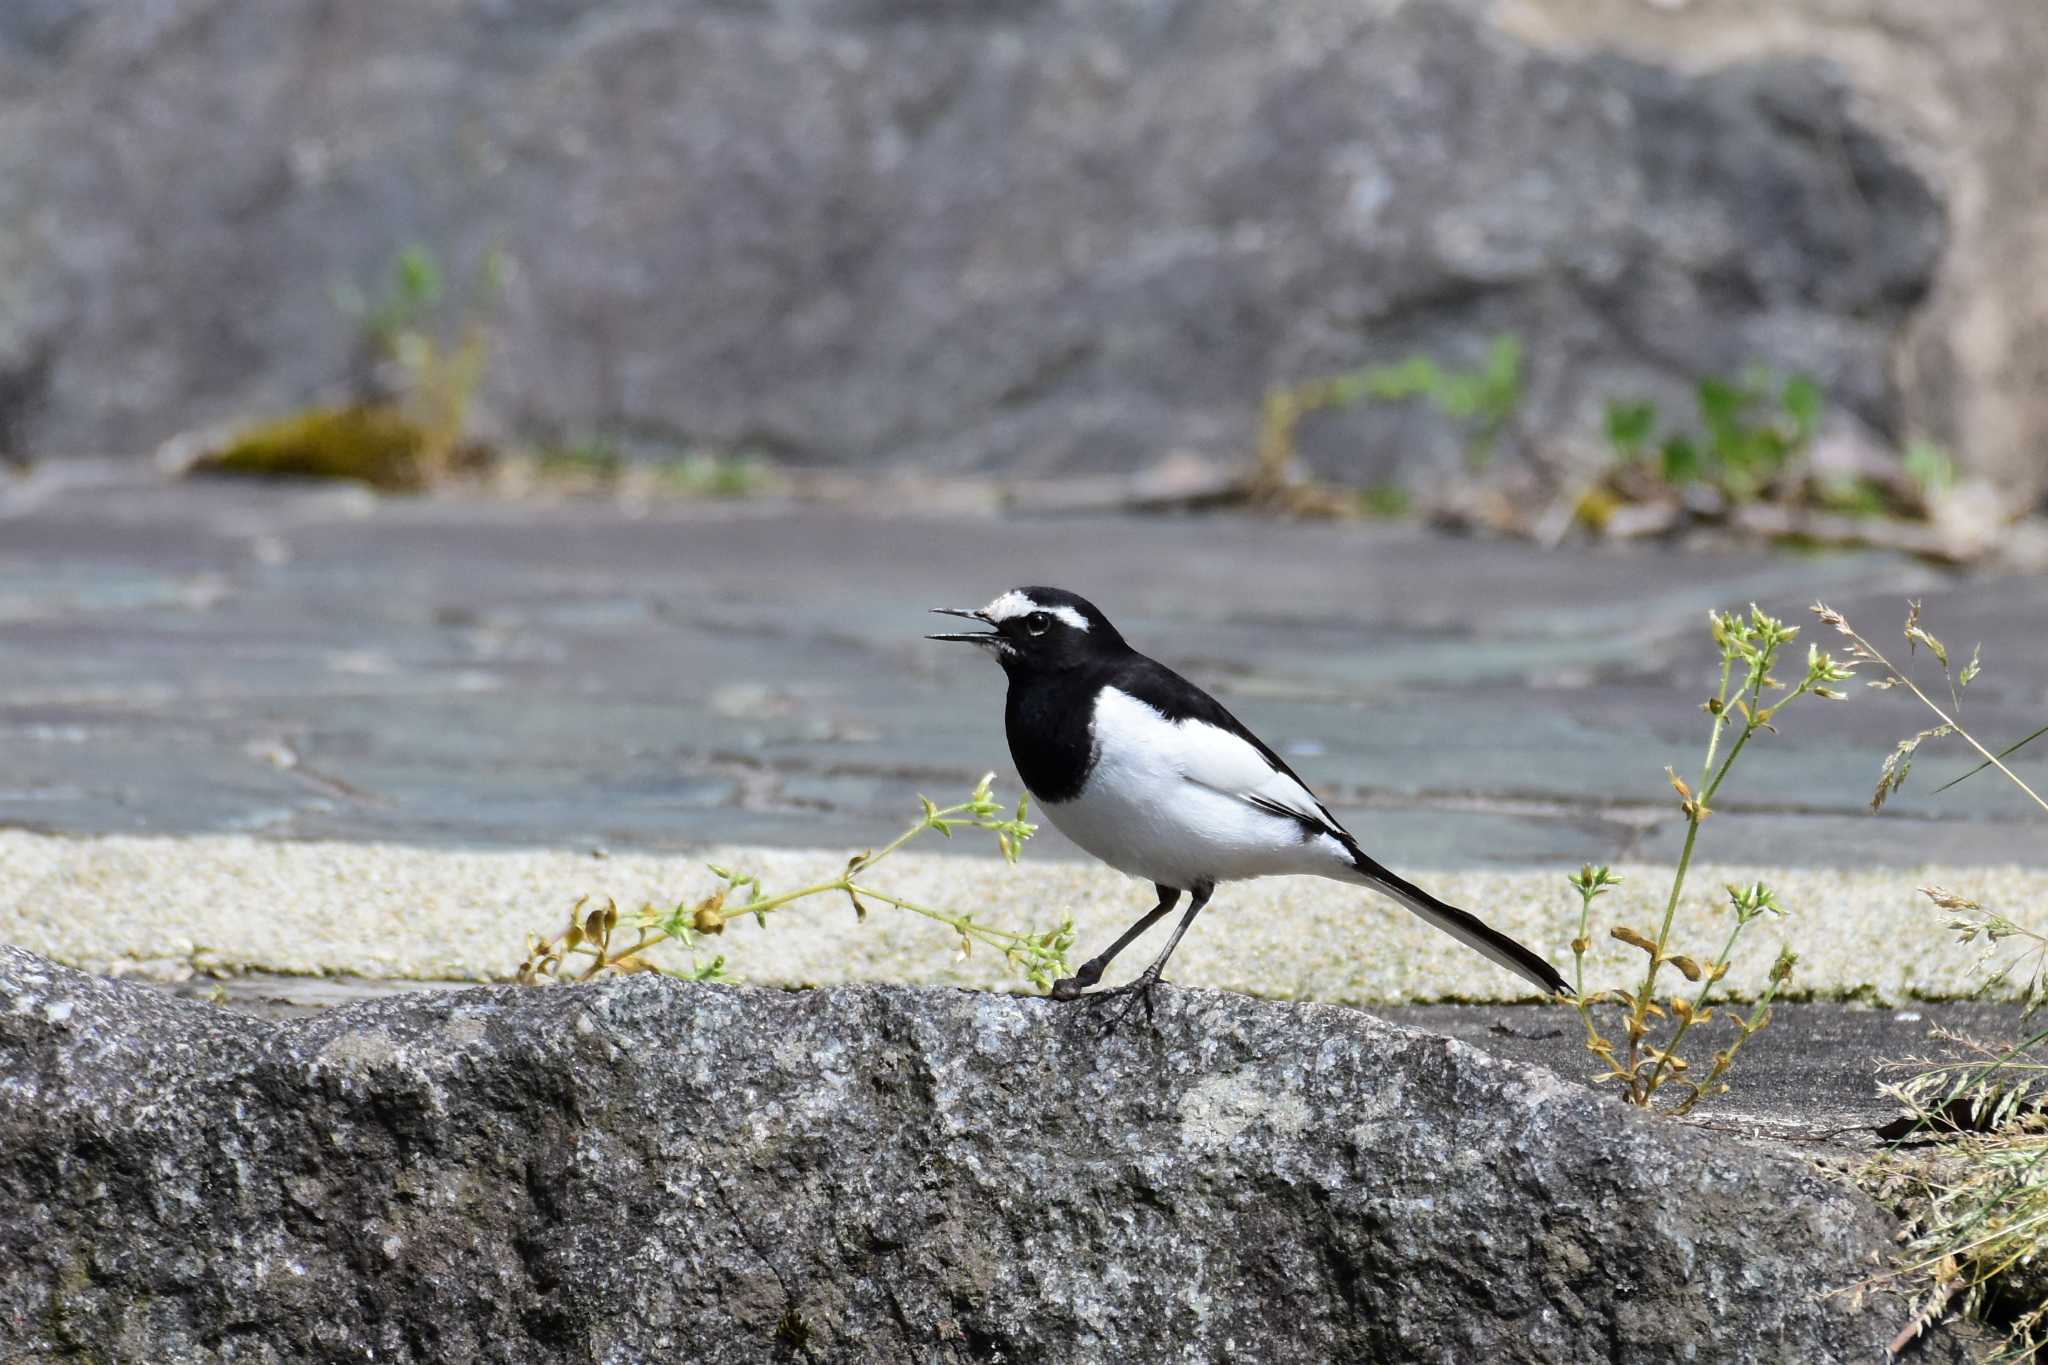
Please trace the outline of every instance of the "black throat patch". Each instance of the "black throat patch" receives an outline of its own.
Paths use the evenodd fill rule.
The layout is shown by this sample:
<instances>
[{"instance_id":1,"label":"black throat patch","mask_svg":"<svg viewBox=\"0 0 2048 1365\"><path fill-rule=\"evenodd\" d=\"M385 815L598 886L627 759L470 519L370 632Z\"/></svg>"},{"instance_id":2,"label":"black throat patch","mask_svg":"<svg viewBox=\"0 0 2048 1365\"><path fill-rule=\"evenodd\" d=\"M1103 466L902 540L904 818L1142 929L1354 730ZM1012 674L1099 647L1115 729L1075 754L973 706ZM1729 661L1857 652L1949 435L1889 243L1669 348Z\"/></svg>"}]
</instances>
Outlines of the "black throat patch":
<instances>
[{"instance_id":1,"label":"black throat patch","mask_svg":"<svg viewBox=\"0 0 2048 1365\"><path fill-rule=\"evenodd\" d=\"M1095 701L1101 685L1101 670L1084 668L1010 679L1005 706L1005 729L1012 757L1026 789L1040 804L1068 802L1080 794L1096 758L1091 729Z\"/></svg>"}]
</instances>

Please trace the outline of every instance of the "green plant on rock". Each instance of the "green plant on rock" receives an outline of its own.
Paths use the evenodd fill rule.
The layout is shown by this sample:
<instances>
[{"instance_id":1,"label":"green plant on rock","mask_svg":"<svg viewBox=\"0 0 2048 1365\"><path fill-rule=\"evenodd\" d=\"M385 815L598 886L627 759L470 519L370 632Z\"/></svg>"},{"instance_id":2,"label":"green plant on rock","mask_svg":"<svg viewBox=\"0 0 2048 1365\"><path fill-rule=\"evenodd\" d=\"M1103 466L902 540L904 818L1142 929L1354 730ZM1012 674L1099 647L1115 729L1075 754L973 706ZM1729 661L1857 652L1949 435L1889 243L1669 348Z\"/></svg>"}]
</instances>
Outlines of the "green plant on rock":
<instances>
[{"instance_id":1,"label":"green plant on rock","mask_svg":"<svg viewBox=\"0 0 2048 1365\"><path fill-rule=\"evenodd\" d=\"M1300 421L1318 411L1347 409L1366 399L1389 402L1421 400L1466 432L1468 461L1477 469L1488 463L1501 437L1511 426L1524 398L1523 345L1519 336L1504 333L1492 339L1482 362L1467 368L1448 367L1430 356L1417 354L1395 364L1364 367L1270 388L1263 401L1251 486L1253 498L1300 512L1390 514L1394 504L1384 492L1371 490L1360 498L1347 498L1330 490L1299 487L1291 476ZM1406 510L1405 492L1398 505Z\"/></svg>"},{"instance_id":2,"label":"green plant on rock","mask_svg":"<svg viewBox=\"0 0 2048 1365\"><path fill-rule=\"evenodd\" d=\"M949 838L957 828L992 832L1006 861L1013 863L1037 827L1027 821L1027 801L1021 798L1010 815L992 793L993 774L987 774L964 802L942 808L922 797L922 817L886 846L854 855L838 876L771 896L755 876L716 866L709 869L722 883L707 896L665 909L647 905L632 919L627 936L618 934L622 916L613 900L594 906L587 897L573 905L565 931L548 939L530 934L517 980L529 985L662 969L647 955L658 945L672 941L690 951L690 968L669 973L696 980L726 980L724 956L705 957L700 950L705 939L721 934L730 920L752 917L765 927L769 915L808 898L844 896L859 919L865 921L869 903L886 904L945 925L953 931L962 956L971 955L977 943L997 953L1041 989L1072 973L1065 958L1075 939L1071 918L1063 918L1058 928L1040 932L1019 932L982 923L971 913L955 913L918 904L874 884L867 878L876 866L923 833L934 832Z\"/></svg>"},{"instance_id":3,"label":"green plant on rock","mask_svg":"<svg viewBox=\"0 0 2048 1365\"><path fill-rule=\"evenodd\" d=\"M788 493L791 482L770 458L750 451L727 451L706 447L643 450L637 459L628 456L625 441L606 432L558 440L540 447L526 463L535 477L549 488L574 492L614 492L638 496L683 499L751 498Z\"/></svg>"},{"instance_id":4,"label":"green plant on rock","mask_svg":"<svg viewBox=\"0 0 2048 1365\"><path fill-rule=\"evenodd\" d=\"M1822 399L1817 385L1804 375L1781 380L1765 367L1754 367L1735 378L1708 376L1695 386L1698 430L1661 429L1656 404L1645 400L1608 402L1605 411L1604 430L1620 465L1650 468L1661 483L1674 488L1703 484L1736 503L1754 500L1770 491L1796 457L1808 448L1819 426Z\"/></svg>"},{"instance_id":5,"label":"green plant on rock","mask_svg":"<svg viewBox=\"0 0 2048 1365\"><path fill-rule=\"evenodd\" d=\"M1902 471L1913 486L1923 507L1929 506L1954 489L1958 481L1958 473L1953 459L1943 447L1924 438L1909 441L1902 459Z\"/></svg>"},{"instance_id":6,"label":"green plant on rock","mask_svg":"<svg viewBox=\"0 0 2048 1365\"><path fill-rule=\"evenodd\" d=\"M467 310L455 320L446 319L441 272L430 252L414 245L399 254L389 282L373 300L352 286L335 290L336 307L355 324L357 361L351 402L311 407L243 430L193 463L193 473L350 480L389 491L415 492L441 483L457 470L488 458L467 440L469 414L487 362L490 336L488 310L498 291L504 262L497 252L485 254Z\"/></svg>"},{"instance_id":7,"label":"green plant on rock","mask_svg":"<svg viewBox=\"0 0 2048 1365\"><path fill-rule=\"evenodd\" d=\"M398 375L396 402L420 428L421 479L431 485L451 472L466 434L469 413L487 361L490 341L490 311L502 289L504 258L496 249L484 254L465 310L453 320L444 317L444 293L439 265L425 248L415 245L401 251L386 291L374 301L361 302L359 296L341 290L338 301L344 312L357 317L361 344L374 362L393 368Z\"/></svg>"},{"instance_id":8,"label":"green plant on rock","mask_svg":"<svg viewBox=\"0 0 2048 1365\"><path fill-rule=\"evenodd\" d=\"M651 468L655 489L671 495L694 498L736 498L772 495L786 491L787 481L771 460L753 452L692 449L654 461Z\"/></svg>"},{"instance_id":9,"label":"green plant on rock","mask_svg":"<svg viewBox=\"0 0 2048 1365\"><path fill-rule=\"evenodd\" d=\"M1606 1068L1596 1080L1619 1082L1629 1103L1656 1108L1659 1091L1669 1084L1683 1092L1668 1109L1679 1114L1726 1088L1725 1078L1743 1044L1769 1022L1771 1003L1789 978L1797 957L1782 950L1769 971L1765 987L1746 1016L1710 998L1729 969L1742 934L1766 914L1783 915L1772 890L1761 882L1726 887L1732 922L1719 952L1705 961L1672 950L1671 931L1701 830L1740 755L1760 733L1771 732L1788 707L1808 694L1838 701L1844 697L1833 685L1849 678L1851 668L1810 646L1803 675L1791 685L1774 678L1773 670L1799 631L1751 606L1748 614L1709 612L1710 629L1720 653L1719 687L1703 706L1711 719L1703 763L1696 787L1666 767L1686 822L1686 834L1660 924L1653 935L1622 924L1609 929L1610 936L1645 953L1644 977L1632 989L1584 990L1584 955L1590 950L1594 902L1619 881L1608 868L1588 865L1569 880L1580 901L1579 930L1573 941L1575 994L1568 1002L1580 1015L1587 1047ZM1680 1050L1694 1028L1714 1023L1718 1009L1735 1032L1701 1072ZM1620 1009L1619 1036L1604 1032L1595 1010L1604 1005ZM1659 977L1667 967L1687 982L1658 1001Z\"/></svg>"},{"instance_id":10,"label":"green plant on rock","mask_svg":"<svg viewBox=\"0 0 2048 1365\"><path fill-rule=\"evenodd\" d=\"M1517 413L1524 396L1523 347L1520 337L1506 333L1492 339L1482 362L1469 368L1446 367L1427 355L1416 355L1394 365L1367 368L1339 378L1341 385L1356 386L1356 393L1376 400L1394 402L1419 399L1467 432L1467 457L1475 468L1488 464L1497 443Z\"/></svg>"},{"instance_id":11,"label":"green plant on rock","mask_svg":"<svg viewBox=\"0 0 2048 1365\"><path fill-rule=\"evenodd\" d=\"M315 406L243 429L221 447L193 463L193 474L350 481L389 491L412 492L426 488L425 438L420 426L401 410L387 405L366 404L337 407Z\"/></svg>"},{"instance_id":12,"label":"green plant on rock","mask_svg":"<svg viewBox=\"0 0 2048 1365\"><path fill-rule=\"evenodd\" d=\"M357 325L359 343L373 360L395 359L408 343L407 339L432 328L445 291L438 259L423 245L413 244L402 249L392 264L390 275L374 298L352 284L338 284L333 291L334 307Z\"/></svg>"},{"instance_id":13,"label":"green plant on rock","mask_svg":"<svg viewBox=\"0 0 2048 1365\"><path fill-rule=\"evenodd\" d=\"M617 441L608 436L594 435L555 443L542 447L537 456L537 472L549 481L580 485L603 485L616 482L628 465Z\"/></svg>"}]
</instances>

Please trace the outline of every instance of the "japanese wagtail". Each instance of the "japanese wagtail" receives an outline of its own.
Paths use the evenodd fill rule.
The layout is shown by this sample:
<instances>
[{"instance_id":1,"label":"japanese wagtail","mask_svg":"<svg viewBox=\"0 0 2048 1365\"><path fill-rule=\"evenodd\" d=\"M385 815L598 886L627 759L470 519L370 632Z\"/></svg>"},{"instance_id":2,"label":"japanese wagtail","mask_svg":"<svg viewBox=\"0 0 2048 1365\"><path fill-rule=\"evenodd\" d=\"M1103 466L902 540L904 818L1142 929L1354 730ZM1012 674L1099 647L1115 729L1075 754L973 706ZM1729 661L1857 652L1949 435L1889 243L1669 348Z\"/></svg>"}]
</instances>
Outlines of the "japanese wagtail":
<instances>
[{"instance_id":1,"label":"japanese wagtail","mask_svg":"<svg viewBox=\"0 0 2048 1365\"><path fill-rule=\"evenodd\" d=\"M1035 586L1012 589L979 610L941 608L933 610L985 623L990 630L926 637L979 645L993 655L1008 677L1005 730L1019 776L1050 822L1081 848L1121 872L1155 883L1158 904L1110 946L1050 989L1053 999L1073 999L1098 982L1113 957L1189 895L1191 899L1163 952L1133 982L1095 995L1148 994L1183 935L1221 882L1281 874L1310 874L1370 887L1549 994L1568 993L1566 982L1545 959L1470 914L1435 898L1372 859L1280 757L1207 692L1130 646L1097 607L1069 591Z\"/></svg>"}]
</instances>

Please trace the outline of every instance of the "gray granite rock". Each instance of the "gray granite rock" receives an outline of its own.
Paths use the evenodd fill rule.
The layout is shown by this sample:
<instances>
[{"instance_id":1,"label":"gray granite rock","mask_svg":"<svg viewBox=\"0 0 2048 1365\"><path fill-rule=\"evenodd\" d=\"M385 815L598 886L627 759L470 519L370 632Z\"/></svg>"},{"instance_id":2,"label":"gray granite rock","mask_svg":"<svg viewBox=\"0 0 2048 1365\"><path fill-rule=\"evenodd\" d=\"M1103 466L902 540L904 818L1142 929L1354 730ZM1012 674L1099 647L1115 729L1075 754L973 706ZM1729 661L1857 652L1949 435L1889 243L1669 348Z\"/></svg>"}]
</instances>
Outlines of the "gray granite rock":
<instances>
[{"instance_id":1,"label":"gray granite rock","mask_svg":"<svg viewBox=\"0 0 2048 1365\"><path fill-rule=\"evenodd\" d=\"M1182 1361L1872 1361L1903 1317L1896 1302L1828 1295L1866 1275L1888 1245L1884 1217L1805 1165L1706 1132L1635 1116L1547 1073L1339 1008L1167 990L1156 1017L1104 1040L1082 1012L1034 999L896 988L777 993L640 978L599 987L409 996L279 1025L76 974L13 949L0 955L0 1323L9 1359L131 1361Z\"/></svg>"},{"instance_id":2,"label":"gray granite rock","mask_svg":"<svg viewBox=\"0 0 2048 1365\"><path fill-rule=\"evenodd\" d=\"M141 450L185 428L307 400L346 372L352 334L332 301L336 284L375 285L408 243L430 248L456 289L494 246L515 263L499 305L487 406L500 427L751 448L803 461L1031 471L1131 468L1179 448L1242 458L1266 384L1422 351L1473 362L1496 332L1520 332L1530 355L1527 435L1589 428L1609 395L1681 395L1692 377L1757 362L1814 373L1843 411L1885 432L1897 425L1888 349L1931 278L1944 216L1930 188L1854 117L1825 66L1783 61L1696 75L1616 57L1551 54L1491 27L1478 0L1362 5L1346 0L1134 0L1126 4L517 0L471 5L334 5L322 0L169 0L142 8L38 1L0 29L0 445L38 455ZM1461 435L1412 404L1310 425L1303 450L1327 474L1369 481L1461 467Z\"/></svg>"}]
</instances>

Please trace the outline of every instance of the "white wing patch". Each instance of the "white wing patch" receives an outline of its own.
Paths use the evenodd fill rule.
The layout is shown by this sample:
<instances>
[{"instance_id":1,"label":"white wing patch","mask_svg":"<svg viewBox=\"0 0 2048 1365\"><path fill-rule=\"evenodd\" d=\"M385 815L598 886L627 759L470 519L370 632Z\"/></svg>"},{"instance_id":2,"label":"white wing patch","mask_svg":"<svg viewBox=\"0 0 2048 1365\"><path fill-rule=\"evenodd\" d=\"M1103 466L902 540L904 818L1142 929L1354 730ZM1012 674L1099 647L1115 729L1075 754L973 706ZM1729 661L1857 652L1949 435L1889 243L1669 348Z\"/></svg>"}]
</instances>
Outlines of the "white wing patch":
<instances>
[{"instance_id":1,"label":"white wing patch","mask_svg":"<svg viewBox=\"0 0 2048 1365\"><path fill-rule=\"evenodd\" d=\"M1237 735L1200 721L1186 720L1177 724L1188 750L1183 771L1190 780L1269 810L1278 808L1335 834L1340 828L1315 796L1286 772L1272 768L1264 755Z\"/></svg>"},{"instance_id":2,"label":"white wing patch","mask_svg":"<svg viewBox=\"0 0 2048 1365\"><path fill-rule=\"evenodd\" d=\"M1086 631L1090 628L1086 617L1073 608L1065 605L1049 606L1038 603L1021 591L1011 590L994 599L983 611L983 615L994 624L1038 611L1042 611L1059 619L1074 629Z\"/></svg>"},{"instance_id":3,"label":"white wing patch","mask_svg":"<svg viewBox=\"0 0 2048 1365\"><path fill-rule=\"evenodd\" d=\"M1095 760L1082 790L1070 800L1040 806L1050 821L1081 848L1122 871L1169 887L1190 888L1207 883L1293 873L1345 877L1353 865L1346 837L1303 785L1272 767L1255 746L1227 731L1200 721L1171 721L1158 709L1111 686L1099 692L1090 721Z\"/></svg>"},{"instance_id":4,"label":"white wing patch","mask_svg":"<svg viewBox=\"0 0 2048 1365\"><path fill-rule=\"evenodd\" d=\"M1287 773L1274 768L1259 750L1234 733L1193 718L1172 723L1157 709L1116 689L1105 688L1097 705L1096 724L1101 743L1112 743L1111 735L1161 748L1160 757L1191 782L1272 812L1284 811L1336 834L1342 830L1313 794Z\"/></svg>"}]
</instances>

